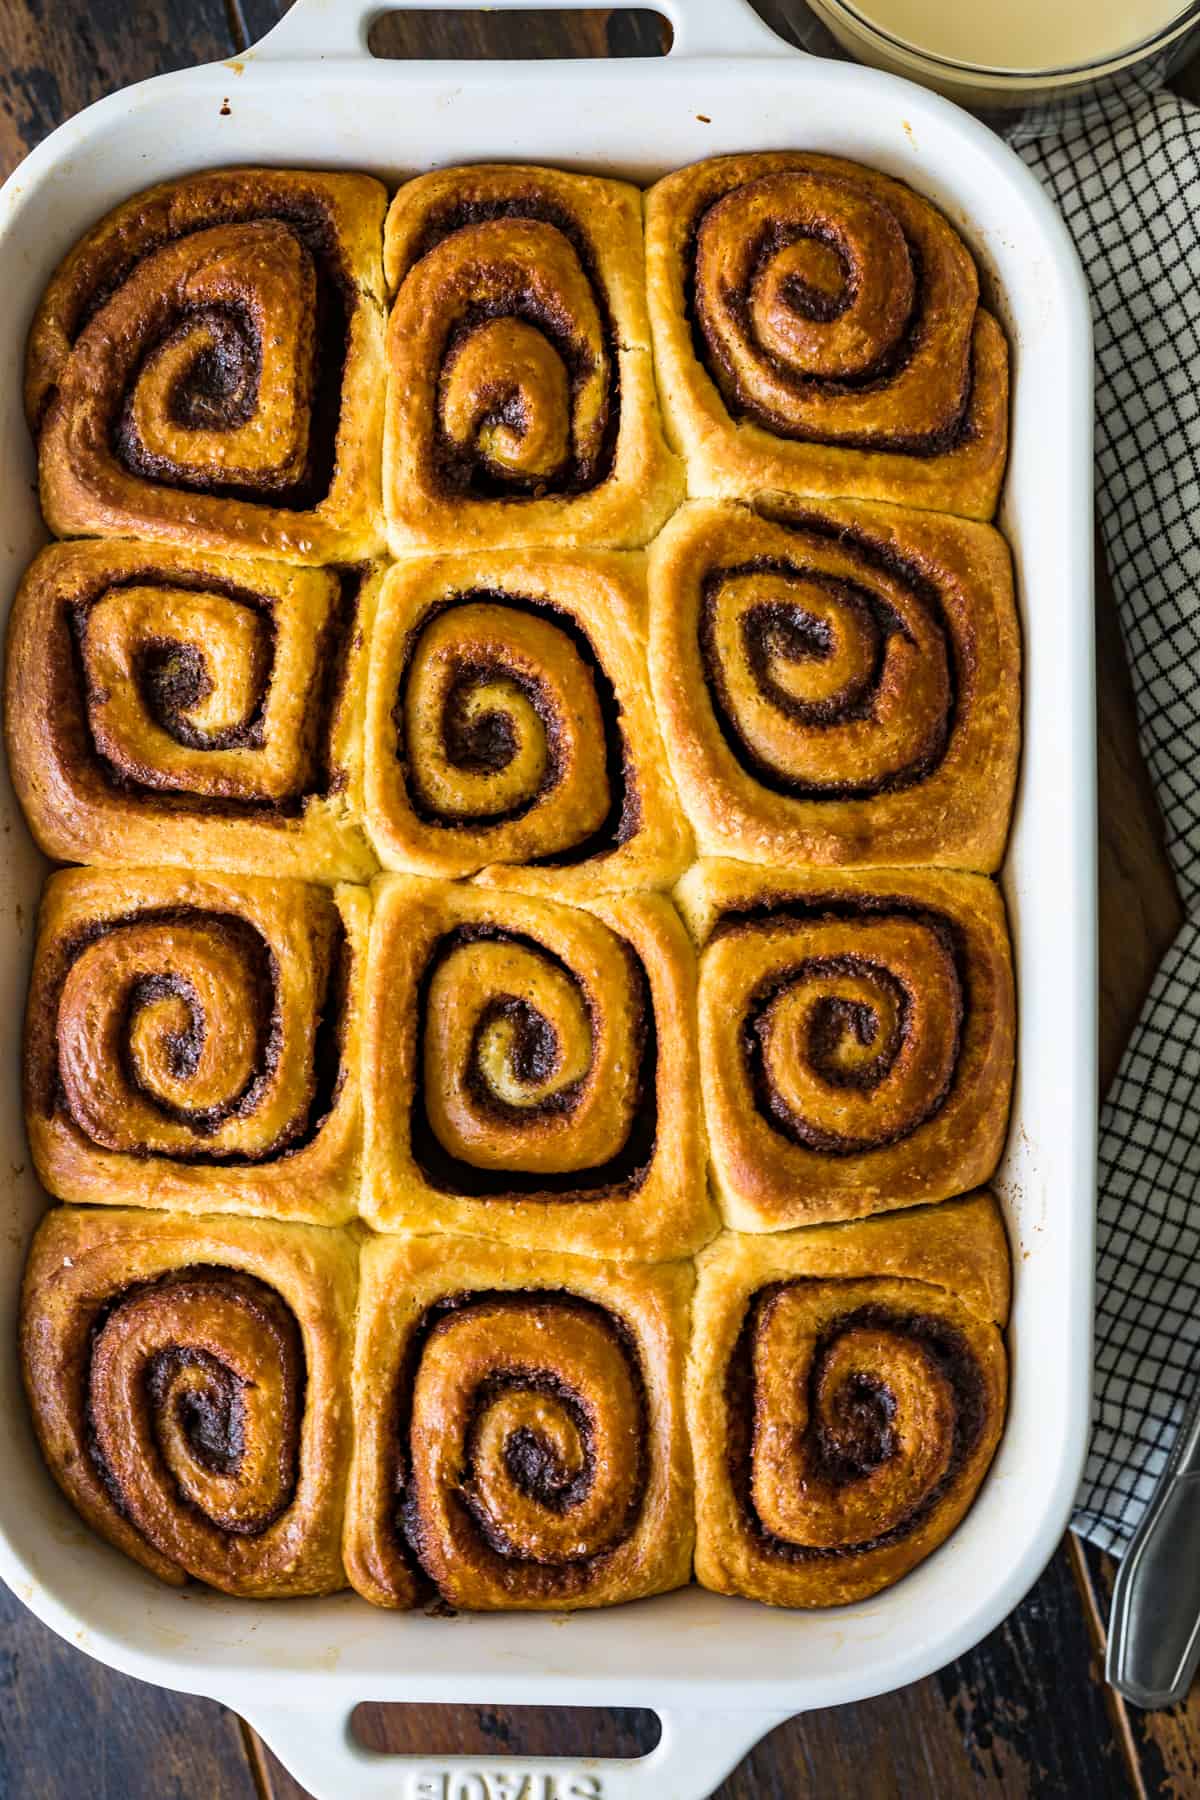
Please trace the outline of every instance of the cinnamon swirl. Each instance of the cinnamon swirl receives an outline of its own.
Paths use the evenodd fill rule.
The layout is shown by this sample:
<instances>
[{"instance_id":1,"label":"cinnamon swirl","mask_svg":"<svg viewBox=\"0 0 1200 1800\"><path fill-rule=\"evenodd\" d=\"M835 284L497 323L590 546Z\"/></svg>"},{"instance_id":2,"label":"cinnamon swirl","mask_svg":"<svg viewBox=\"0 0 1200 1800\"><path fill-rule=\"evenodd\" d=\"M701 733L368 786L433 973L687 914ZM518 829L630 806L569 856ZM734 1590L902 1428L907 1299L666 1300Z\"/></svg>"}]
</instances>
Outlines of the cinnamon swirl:
<instances>
[{"instance_id":1,"label":"cinnamon swirl","mask_svg":"<svg viewBox=\"0 0 1200 1800\"><path fill-rule=\"evenodd\" d=\"M368 176L262 169L225 169L188 176L136 195L104 218L61 263L37 311L27 350L26 408L38 442L42 509L57 535L136 537L307 564L364 559L384 548L380 496L384 322L381 234L387 191Z\"/></svg>"},{"instance_id":2,"label":"cinnamon swirl","mask_svg":"<svg viewBox=\"0 0 1200 1800\"><path fill-rule=\"evenodd\" d=\"M539 168L482 164L426 174L401 188L388 213L384 253L387 281L396 296L388 330L388 388L383 490L392 551L538 545L639 547L655 533L682 493L682 472L662 440L646 316L640 192L631 185Z\"/></svg>"},{"instance_id":3,"label":"cinnamon swirl","mask_svg":"<svg viewBox=\"0 0 1200 1800\"><path fill-rule=\"evenodd\" d=\"M979 281L972 255L946 219L907 185L854 162L827 156L782 151L717 157L674 172L651 188L646 202L648 294L660 394L670 441L686 456L691 494L749 496L761 491L873 498L988 519L995 509L1007 451L1008 356L998 322L978 303Z\"/></svg>"},{"instance_id":4,"label":"cinnamon swirl","mask_svg":"<svg viewBox=\"0 0 1200 1800\"><path fill-rule=\"evenodd\" d=\"M115 866L155 863L307 877L314 880L367 879L377 866L361 826L361 713L366 670L365 641L379 576L368 572L303 570L164 547L106 541L52 545L35 560L20 586L10 619L6 679L6 739L13 781L38 844L52 857Z\"/></svg>"},{"instance_id":5,"label":"cinnamon swirl","mask_svg":"<svg viewBox=\"0 0 1200 1800\"><path fill-rule=\"evenodd\" d=\"M629 1268L562 1255L534 1254L451 1237L373 1240L364 1250L354 1370L355 1448L348 1497L344 1555L350 1580L359 1593L379 1605L405 1609L434 1592L455 1608L557 1611L614 1604L681 1586L690 1575L693 1526L691 1466L683 1415L682 1377L692 1273L689 1267Z\"/></svg>"},{"instance_id":6,"label":"cinnamon swirl","mask_svg":"<svg viewBox=\"0 0 1200 1800\"><path fill-rule=\"evenodd\" d=\"M25 1272L20 1329L22 1370L39 1442L55 1480L90 1527L161 1579L178 1586L191 1577L231 1594L258 1597L324 1594L346 1585L340 1550L346 1468L352 1443L349 1385L356 1279L356 1250L344 1233L241 1219L197 1219L122 1210L57 1208L38 1227Z\"/></svg>"},{"instance_id":7,"label":"cinnamon swirl","mask_svg":"<svg viewBox=\"0 0 1200 1800\"><path fill-rule=\"evenodd\" d=\"M343 1223L356 1211L361 1155L359 980L366 947L369 897L361 888L325 890L293 882L135 871L79 870L53 875L43 894L26 1020L25 1093L27 1129L37 1171L49 1191L69 1201L261 1214L322 1224Z\"/></svg>"},{"instance_id":8,"label":"cinnamon swirl","mask_svg":"<svg viewBox=\"0 0 1200 1800\"><path fill-rule=\"evenodd\" d=\"M645 676L645 590L641 557L547 550L408 560L387 573L373 637L365 739L367 825L379 857L388 867L450 877L481 872L482 882L578 900L603 891L667 886L691 861L691 839L667 770Z\"/></svg>"},{"instance_id":9,"label":"cinnamon swirl","mask_svg":"<svg viewBox=\"0 0 1200 1800\"><path fill-rule=\"evenodd\" d=\"M814 503L768 518L733 503L695 502L678 513L651 551L651 680L672 766L702 853L778 863L960 866L990 872L1002 861L1015 782L1020 741L1020 649L1009 554L998 532L977 523L870 504Z\"/></svg>"},{"instance_id":10,"label":"cinnamon swirl","mask_svg":"<svg viewBox=\"0 0 1200 1800\"><path fill-rule=\"evenodd\" d=\"M694 1022L694 963L683 927L666 899L648 894L594 902L585 910L534 898L394 876L377 883L365 1004L364 1091L368 1149L362 1215L379 1230L458 1231L540 1248L651 1261L687 1255L711 1235L714 1223L705 1189Z\"/></svg>"},{"instance_id":11,"label":"cinnamon swirl","mask_svg":"<svg viewBox=\"0 0 1200 1800\"><path fill-rule=\"evenodd\" d=\"M880 1219L766 1238L725 1235L700 1256L688 1375L688 1415L697 1479L697 1579L707 1588L792 1608L846 1604L887 1588L931 1553L960 1523L984 1478L1004 1424L1008 1368L1001 1331L1008 1311L1009 1263L1003 1227L991 1196L981 1193Z\"/></svg>"},{"instance_id":12,"label":"cinnamon swirl","mask_svg":"<svg viewBox=\"0 0 1200 1800\"><path fill-rule=\"evenodd\" d=\"M768 1231L825 1220L845 1219L954 1195L991 1177L1004 1146L1013 1068L1015 1001L1003 903L995 884L979 876L930 870L821 872L817 870L757 871L735 863L698 863L675 892L700 950L698 999L701 1079L714 1177L727 1225L746 1231Z\"/></svg>"}]
</instances>

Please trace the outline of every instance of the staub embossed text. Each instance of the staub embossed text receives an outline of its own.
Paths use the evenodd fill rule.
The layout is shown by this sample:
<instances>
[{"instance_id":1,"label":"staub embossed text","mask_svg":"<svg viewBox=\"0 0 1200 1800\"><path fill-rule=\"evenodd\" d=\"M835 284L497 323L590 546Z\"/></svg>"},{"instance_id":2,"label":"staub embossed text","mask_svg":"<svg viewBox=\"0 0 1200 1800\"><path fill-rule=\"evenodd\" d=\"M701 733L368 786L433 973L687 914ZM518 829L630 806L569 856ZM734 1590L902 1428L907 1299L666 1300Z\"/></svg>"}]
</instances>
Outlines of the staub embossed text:
<instances>
[{"instance_id":1,"label":"staub embossed text","mask_svg":"<svg viewBox=\"0 0 1200 1800\"><path fill-rule=\"evenodd\" d=\"M593 1774L517 1773L498 1771L449 1772L444 1770L415 1773L411 1779L408 1800L604 1800L603 1777Z\"/></svg>"}]
</instances>

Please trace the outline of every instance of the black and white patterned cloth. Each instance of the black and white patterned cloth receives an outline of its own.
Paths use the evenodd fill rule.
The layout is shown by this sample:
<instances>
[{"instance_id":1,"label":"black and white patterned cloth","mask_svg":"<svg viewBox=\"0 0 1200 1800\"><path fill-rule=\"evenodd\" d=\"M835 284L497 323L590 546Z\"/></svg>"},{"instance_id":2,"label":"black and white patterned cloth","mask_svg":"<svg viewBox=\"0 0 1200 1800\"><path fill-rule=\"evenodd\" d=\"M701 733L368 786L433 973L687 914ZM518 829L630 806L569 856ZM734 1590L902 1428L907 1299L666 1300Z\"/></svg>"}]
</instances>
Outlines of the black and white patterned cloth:
<instances>
[{"instance_id":1,"label":"black and white patterned cloth","mask_svg":"<svg viewBox=\"0 0 1200 1800\"><path fill-rule=\"evenodd\" d=\"M1159 969L1101 1114L1093 1433L1073 1523L1076 1532L1119 1557L1141 1521L1200 1375L1200 108L1163 89L1164 67L1143 66L1100 98L1090 98L1073 112L1028 113L1005 134L1055 199L1073 235L1091 288L1096 360L1096 506L1135 690L1141 742L1165 819L1167 844L1188 917ZM842 54L814 18L787 20L810 53Z\"/></svg>"},{"instance_id":2,"label":"black and white patterned cloth","mask_svg":"<svg viewBox=\"0 0 1200 1800\"><path fill-rule=\"evenodd\" d=\"M1166 1461L1187 1401L1200 1378L1200 108L1169 93L1131 88L1106 99L1102 113L1016 145L1059 206L1074 236L1089 281L1096 338L1096 504L1135 690L1141 741L1163 812L1169 851L1188 916L1156 977L1101 1115L1094 1430L1074 1523L1080 1534L1119 1555L1133 1535Z\"/></svg>"}]
</instances>

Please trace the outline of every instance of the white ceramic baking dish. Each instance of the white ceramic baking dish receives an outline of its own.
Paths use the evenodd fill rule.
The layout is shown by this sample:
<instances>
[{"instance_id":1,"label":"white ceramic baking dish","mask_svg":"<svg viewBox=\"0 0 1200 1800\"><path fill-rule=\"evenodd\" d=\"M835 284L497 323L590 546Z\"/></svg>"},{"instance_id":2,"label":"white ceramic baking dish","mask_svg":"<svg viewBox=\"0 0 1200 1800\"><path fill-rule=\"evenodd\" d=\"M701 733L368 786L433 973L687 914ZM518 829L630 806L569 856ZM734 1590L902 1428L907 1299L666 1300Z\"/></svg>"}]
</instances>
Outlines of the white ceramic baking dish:
<instances>
[{"instance_id":1,"label":"white ceramic baking dish","mask_svg":"<svg viewBox=\"0 0 1200 1800\"><path fill-rule=\"evenodd\" d=\"M1012 451L1002 518L1017 558L1026 658L1024 761L1005 882L1021 983L1018 1079L1008 1152L998 1180L1015 1250L1012 1412L994 1468L964 1525L925 1565L875 1600L820 1615L779 1612L693 1590L593 1615L430 1618L378 1612L351 1594L317 1602L250 1603L163 1588L85 1531L48 1479L32 1442L14 1358L13 1320L25 1240L45 1202L29 1172L18 1101L19 1026L41 866L5 784L0 909L0 1147L10 1170L7 1225L0 1237L0 1573L42 1620L93 1656L149 1682L217 1697L247 1717L319 1800L404 1794L412 1800L557 1800L594 1796L697 1800L781 1717L897 1688L945 1664L993 1629L1035 1580L1063 1531L1082 1461L1087 1426L1095 1139L1095 800L1092 611L1090 320L1082 277L1065 229L1029 173L995 136L944 101L887 75L792 54L737 0L656 0L676 29L667 60L469 65L377 63L366 51L369 0L304 0L244 59L158 78L97 103L36 149L0 194L0 367L0 590L6 599L41 536L18 377L27 322L55 262L100 213L147 183L205 166L251 162L368 169L393 182L432 166L485 159L544 161L646 180L713 152L791 146L848 154L908 180L945 210L972 243L1015 351ZM664 1735L652 1754L633 1762L413 1760L368 1755L350 1736L350 1712L361 1699L654 1707Z\"/></svg>"}]
</instances>

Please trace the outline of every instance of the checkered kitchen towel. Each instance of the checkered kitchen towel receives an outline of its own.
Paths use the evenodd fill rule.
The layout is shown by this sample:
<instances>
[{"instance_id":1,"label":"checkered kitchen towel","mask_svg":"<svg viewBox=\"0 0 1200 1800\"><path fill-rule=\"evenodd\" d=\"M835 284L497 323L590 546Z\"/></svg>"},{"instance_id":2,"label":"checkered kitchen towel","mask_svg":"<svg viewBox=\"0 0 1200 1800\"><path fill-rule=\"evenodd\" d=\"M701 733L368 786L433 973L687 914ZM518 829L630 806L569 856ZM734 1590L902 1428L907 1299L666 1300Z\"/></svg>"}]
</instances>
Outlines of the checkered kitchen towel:
<instances>
[{"instance_id":1,"label":"checkered kitchen towel","mask_svg":"<svg viewBox=\"0 0 1200 1800\"><path fill-rule=\"evenodd\" d=\"M1185 1404L1200 1379L1200 108L1169 93L1131 89L1107 100L1102 114L1016 146L1057 202L1074 236L1091 288L1096 338L1096 500L1135 688L1141 740L1164 814L1168 846L1188 917L1160 968L1101 1116L1094 1430L1074 1525L1081 1534L1119 1555L1132 1537L1168 1456Z\"/></svg>"},{"instance_id":2,"label":"checkered kitchen towel","mask_svg":"<svg viewBox=\"0 0 1200 1800\"><path fill-rule=\"evenodd\" d=\"M1088 100L1073 115L1028 113L1006 134L1058 205L1074 237L1091 289L1096 355L1096 503L1136 694L1141 740L1165 819L1168 847L1188 916L1157 975L1101 1115L1093 1437L1073 1523L1077 1532L1119 1556L1131 1540L1165 1464L1186 1405L1200 1379L1200 108L1162 89L1163 69L1143 66L1100 101ZM768 16L816 55L843 54L815 18L767 4Z\"/></svg>"}]
</instances>

